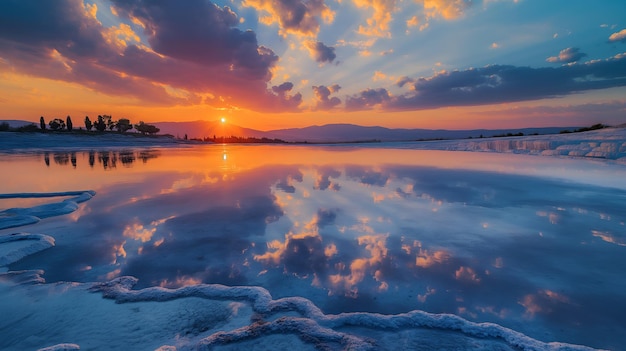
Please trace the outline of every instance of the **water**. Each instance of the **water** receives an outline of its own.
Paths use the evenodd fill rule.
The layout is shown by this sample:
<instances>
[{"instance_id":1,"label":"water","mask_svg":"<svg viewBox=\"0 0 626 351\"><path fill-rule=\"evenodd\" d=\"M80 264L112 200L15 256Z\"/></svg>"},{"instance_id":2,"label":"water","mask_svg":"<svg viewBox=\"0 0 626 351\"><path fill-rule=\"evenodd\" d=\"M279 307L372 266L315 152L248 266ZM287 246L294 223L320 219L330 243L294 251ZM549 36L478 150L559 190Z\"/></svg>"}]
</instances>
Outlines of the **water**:
<instances>
[{"instance_id":1,"label":"water","mask_svg":"<svg viewBox=\"0 0 626 351\"><path fill-rule=\"evenodd\" d=\"M266 288L274 299L293 296L308 298L326 314L357 312L399 314L415 310L454 314L473 322L492 322L545 342L556 341L617 350L626 344L626 304L624 300L626 256L626 167L603 162L518 155L393 149L381 147L242 146L216 145L176 149L112 149L94 152L76 151L0 155L0 193L25 193L94 190L97 195L70 214L44 219L34 225L2 230L0 234L19 232L41 233L54 237L57 245L9 265L9 271L43 269L45 281L101 282L122 276L138 277L136 289L157 286L175 288L203 283ZM0 208L27 207L63 200L59 198L0 199ZM353 333L373 336L378 340L394 339L407 346L413 342L401 333L360 331Z\"/></svg>"}]
</instances>

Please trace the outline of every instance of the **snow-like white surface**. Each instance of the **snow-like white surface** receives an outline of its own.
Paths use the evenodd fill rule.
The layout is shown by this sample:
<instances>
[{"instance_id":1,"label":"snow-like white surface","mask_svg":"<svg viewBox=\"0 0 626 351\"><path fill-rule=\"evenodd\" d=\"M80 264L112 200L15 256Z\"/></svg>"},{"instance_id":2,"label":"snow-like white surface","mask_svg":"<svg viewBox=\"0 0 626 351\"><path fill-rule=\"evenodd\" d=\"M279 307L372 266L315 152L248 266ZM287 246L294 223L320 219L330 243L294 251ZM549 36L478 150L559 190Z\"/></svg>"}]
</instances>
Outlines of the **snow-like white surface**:
<instances>
[{"instance_id":1,"label":"snow-like white surface","mask_svg":"<svg viewBox=\"0 0 626 351\"><path fill-rule=\"evenodd\" d=\"M6 266L12 263L16 262L24 257L48 248L54 246L54 240L52 237L42 234L16 233L5 235L0 235L0 267Z\"/></svg>"},{"instance_id":2,"label":"snow-like white surface","mask_svg":"<svg viewBox=\"0 0 626 351\"><path fill-rule=\"evenodd\" d=\"M80 346L75 344L63 343L64 344L59 344L39 349L38 351L64 351L79 350Z\"/></svg>"},{"instance_id":3,"label":"snow-like white surface","mask_svg":"<svg viewBox=\"0 0 626 351\"><path fill-rule=\"evenodd\" d=\"M4 229L8 228L17 227L38 222L40 219L72 213L78 209L78 204L90 200L96 193L92 191L73 191L69 192L33 193L0 194L0 199L21 198L35 198L58 197L72 196L73 197L60 201L27 208L10 208L0 212L0 229Z\"/></svg>"},{"instance_id":4,"label":"snow-like white surface","mask_svg":"<svg viewBox=\"0 0 626 351\"><path fill-rule=\"evenodd\" d=\"M473 139L431 141L407 143L398 143L398 147L407 148L457 151L473 151L511 153L550 156L573 157L582 157L615 160L620 163L626 163L626 128L606 128L598 130L585 132L548 135Z\"/></svg>"},{"instance_id":5,"label":"snow-like white surface","mask_svg":"<svg viewBox=\"0 0 626 351\"><path fill-rule=\"evenodd\" d=\"M176 289L154 288L130 290L137 280L131 277L121 277L109 282L84 284L67 283L28 285L0 284L0 306L6 315L0 322L0 327L3 331L19 325L21 332L6 335L0 343L0 347L20 350L56 347L50 350L59 350L77 348L105 350L123 349L144 350L202 350L227 348L256 350L271 349L390 350L397 349L397 340L371 337L372 333L402 333L410 339L420 337L425 345L444 347L465 344L488 350L593 350L587 347L560 343L545 343L492 323L473 323L454 315L429 313L418 311L395 315L385 315L370 313L345 313L337 315L325 315L307 299L297 297L273 300L268 291L259 287L232 287L202 284Z\"/></svg>"},{"instance_id":6,"label":"snow-like white surface","mask_svg":"<svg viewBox=\"0 0 626 351\"><path fill-rule=\"evenodd\" d=\"M26 193L0 194L0 199L23 198L36 198L59 197L71 196L71 197L58 202L35 206L27 208L10 208L0 212L0 230L10 228L23 226L39 222L43 218L58 216L73 212L78 208L78 204L89 200L96 194L92 191L71 191L69 192L39 193ZM48 235L43 234L21 233L0 234L0 268L4 267L16 262L25 257L54 246L55 242L54 238ZM27 278L28 281L39 280L36 278ZM10 272L2 275L7 276Z\"/></svg>"},{"instance_id":7,"label":"snow-like white surface","mask_svg":"<svg viewBox=\"0 0 626 351\"><path fill-rule=\"evenodd\" d=\"M221 285L197 285L173 289L156 287L139 290L131 290L137 280L132 277L121 277L109 282L94 284L91 290L102 292L103 296L113 299L120 303L147 301L166 301L190 297L197 297L213 300L245 301L251 304L253 310L262 318L247 326L235 330L215 333L199 341L199 345L206 347L262 337L271 334L296 334L305 340L315 340L322 344L340 343L343 349L360 350L376 350L376 342L365 337L336 331L348 327L359 327L375 329L392 330L423 328L456 331L468 336L484 339L501 339L510 346L526 350L593 350L588 347L558 343L545 343L493 323L472 323L456 315L444 314L433 314L421 311L417 311L396 315L385 315L373 313L344 313L337 315L326 315L309 300L299 297L291 297L273 300L268 291L259 287L228 287ZM284 316L273 319L273 316L282 314L294 311L299 317Z\"/></svg>"}]
</instances>

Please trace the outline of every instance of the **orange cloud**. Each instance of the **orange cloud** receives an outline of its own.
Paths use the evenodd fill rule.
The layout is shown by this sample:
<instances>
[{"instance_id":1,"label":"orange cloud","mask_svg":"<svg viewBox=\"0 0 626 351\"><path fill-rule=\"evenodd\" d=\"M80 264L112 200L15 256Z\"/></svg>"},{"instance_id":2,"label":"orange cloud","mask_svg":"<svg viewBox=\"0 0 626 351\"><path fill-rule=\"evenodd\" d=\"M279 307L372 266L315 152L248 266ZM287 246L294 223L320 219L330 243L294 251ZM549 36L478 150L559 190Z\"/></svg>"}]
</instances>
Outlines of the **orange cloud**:
<instances>
[{"instance_id":1,"label":"orange cloud","mask_svg":"<svg viewBox=\"0 0 626 351\"><path fill-rule=\"evenodd\" d=\"M610 35L609 40L611 42L615 42L619 41L626 42L626 29L623 29L618 32L616 32Z\"/></svg>"},{"instance_id":2,"label":"orange cloud","mask_svg":"<svg viewBox=\"0 0 626 351\"><path fill-rule=\"evenodd\" d=\"M421 21L418 17L419 16L414 16L407 20L406 23L407 29L406 33L409 34L409 29L413 28L418 27L419 31L422 31L428 28L429 24L428 22L422 19Z\"/></svg>"},{"instance_id":3,"label":"orange cloud","mask_svg":"<svg viewBox=\"0 0 626 351\"><path fill-rule=\"evenodd\" d=\"M140 42L140 38L132 29L128 24L122 23L118 27L114 26L107 29L103 31L103 35L105 39L108 43L117 47L121 50L128 46L128 42L132 41L138 43Z\"/></svg>"},{"instance_id":4,"label":"orange cloud","mask_svg":"<svg viewBox=\"0 0 626 351\"><path fill-rule=\"evenodd\" d=\"M371 17L366 20L367 26L360 25L357 32L363 35L377 37L391 37L389 25L392 20L392 13L398 10L396 0L353 0L355 5L360 8L372 9L373 13Z\"/></svg>"},{"instance_id":5,"label":"orange cloud","mask_svg":"<svg viewBox=\"0 0 626 351\"><path fill-rule=\"evenodd\" d=\"M465 10L471 5L471 1L461 0L423 0L423 4L427 17L431 18L436 17L441 17L447 20L455 19L463 15Z\"/></svg>"}]
</instances>

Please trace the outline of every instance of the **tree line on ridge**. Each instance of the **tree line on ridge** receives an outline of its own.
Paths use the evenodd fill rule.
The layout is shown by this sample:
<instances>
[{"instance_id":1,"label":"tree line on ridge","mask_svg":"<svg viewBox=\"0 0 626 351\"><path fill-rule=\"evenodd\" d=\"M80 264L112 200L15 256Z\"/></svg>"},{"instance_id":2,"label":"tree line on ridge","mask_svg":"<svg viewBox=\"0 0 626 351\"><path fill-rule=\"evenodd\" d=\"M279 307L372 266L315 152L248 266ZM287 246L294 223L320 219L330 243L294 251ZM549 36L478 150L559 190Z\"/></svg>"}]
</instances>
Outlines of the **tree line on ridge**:
<instances>
[{"instance_id":1,"label":"tree line on ridge","mask_svg":"<svg viewBox=\"0 0 626 351\"><path fill-rule=\"evenodd\" d=\"M97 119L92 122L88 115L84 120L84 127L87 132L111 132L115 130L119 133L125 133L134 128L138 132L144 135L156 135L160 130L158 127L141 121L137 124L132 124L130 120L126 118L122 118L118 120L113 120L111 115L98 115ZM44 116L40 116L39 127L34 124L23 126L13 130L21 132L49 131L63 131L72 132L77 131L69 114L66 119L58 118L50 119L47 124ZM0 124L0 131L11 131L10 126L6 121ZM82 125L79 130L83 130Z\"/></svg>"}]
</instances>

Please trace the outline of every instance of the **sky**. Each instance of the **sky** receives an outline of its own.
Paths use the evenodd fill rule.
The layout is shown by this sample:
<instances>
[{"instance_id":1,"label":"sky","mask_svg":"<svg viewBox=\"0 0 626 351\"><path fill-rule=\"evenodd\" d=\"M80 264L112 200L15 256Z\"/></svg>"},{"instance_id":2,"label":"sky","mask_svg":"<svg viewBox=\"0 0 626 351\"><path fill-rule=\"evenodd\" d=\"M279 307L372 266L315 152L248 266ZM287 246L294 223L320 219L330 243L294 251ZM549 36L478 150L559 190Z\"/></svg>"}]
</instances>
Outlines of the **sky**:
<instances>
[{"instance_id":1,"label":"sky","mask_svg":"<svg viewBox=\"0 0 626 351\"><path fill-rule=\"evenodd\" d=\"M231 124L263 130L341 123L404 128L441 128L450 129L585 126L597 123L615 125L626 122L626 3L622 0L585 1L573 0L195 0L178 1L150 0L1 0L0 5L0 119L45 120L71 115L74 120L103 113L137 122L217 120L223 117Z\"/></svg>"}]
</instances>

